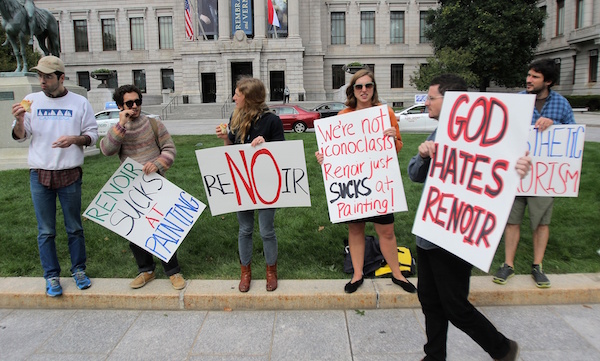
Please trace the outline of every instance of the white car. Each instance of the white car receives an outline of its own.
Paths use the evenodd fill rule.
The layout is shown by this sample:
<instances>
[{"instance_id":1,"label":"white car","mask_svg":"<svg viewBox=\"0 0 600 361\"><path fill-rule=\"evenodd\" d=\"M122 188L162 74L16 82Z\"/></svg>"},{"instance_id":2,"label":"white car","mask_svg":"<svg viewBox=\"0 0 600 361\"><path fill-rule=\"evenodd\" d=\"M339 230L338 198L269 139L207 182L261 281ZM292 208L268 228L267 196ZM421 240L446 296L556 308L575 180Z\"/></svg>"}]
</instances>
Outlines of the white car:
<instances>
[{"instance_id":1,"label":"white car","mask_svg":"<svg viewBox=\"0 0 600 361\"><path fill-rule=\"evenodd\" d=\"M399 123L399 128L401 132L432 132L438 127L438 121L429 117L427 107L423 104L417 104L395 113Z\"/></svg>"},{"instance_id":2,"label":"white car","mask_svg":"<svg viewBox=\"0 0 600 361\"><path fill-rule=\"evenodd\" d=\"M116 124L119 120L119 114L120 110L117 108L115 109L106 109L96 113L95 116L97 122L98 128L98 136L105 136L110 128ZM161 116L154 114L150 114L143 111L142 110L142 114L155 119L161 120Z\"/></svg>"}]
</instances>

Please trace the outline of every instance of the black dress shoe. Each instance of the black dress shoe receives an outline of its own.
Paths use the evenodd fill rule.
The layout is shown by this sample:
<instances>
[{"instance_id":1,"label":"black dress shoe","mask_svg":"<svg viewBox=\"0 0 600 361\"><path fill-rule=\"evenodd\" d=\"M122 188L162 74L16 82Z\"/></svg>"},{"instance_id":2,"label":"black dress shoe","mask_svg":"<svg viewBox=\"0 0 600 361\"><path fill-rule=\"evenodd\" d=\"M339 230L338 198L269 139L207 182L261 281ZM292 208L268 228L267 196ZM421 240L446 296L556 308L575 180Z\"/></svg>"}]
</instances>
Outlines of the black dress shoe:
<instances>
[{"instance_id":1,"label":"black dress shoe","mask_svg":"<svg viewBox=\"0 0 600 361\"><path fill-rule=\"evenodd\" d=\"M405 291L409 293L415 293L417 292L417 288L409 281L408 280L405 282L398 279L396 279L392 274L391 278L393 283L402 287L404 291Z\"/></svg>"},{"instance_id":2,"label":"black dress shoe","mask_svg":"<svg viewBox=\"0 0 600 361\"><path fill-rule=\"evenodd\" d=\"M353 283L351 281L346 284L344 288L344 291L347 293L354 293L363 283L364 278L361 278L361 279Z\"/></svg>"}]
</instances>

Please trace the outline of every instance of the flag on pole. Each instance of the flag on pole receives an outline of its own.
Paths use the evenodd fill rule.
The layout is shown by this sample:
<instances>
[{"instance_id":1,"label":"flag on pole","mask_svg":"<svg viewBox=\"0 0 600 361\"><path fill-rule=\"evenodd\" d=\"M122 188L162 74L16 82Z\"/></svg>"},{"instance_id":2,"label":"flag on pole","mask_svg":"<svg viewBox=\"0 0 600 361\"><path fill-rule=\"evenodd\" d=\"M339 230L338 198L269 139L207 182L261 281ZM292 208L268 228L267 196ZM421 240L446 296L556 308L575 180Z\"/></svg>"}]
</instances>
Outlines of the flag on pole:
<instances>
[{"instance_id":1,"label":"flag on pole","mask_svg":"<svg viewBox=\"0 0 600 361\"><path fill-rule=\"evenodd\" d=\"M268 8L268 23L279 28L281 27L280 24L279 20L276 13L272 3L272 0L267 0Z\"/></svg>"},{"instance_id":2,"label":"flag on pole","mask_svg":"<svg viewBox=\"0 0 600 361\"><path fill-rule=\"evenodd\" d=\"M184 0L185 20L185 29L186 39L189 40L193 40L194 38L194 33L193 24L190 7L189 0Z\"/></svg>"}]
</instances>

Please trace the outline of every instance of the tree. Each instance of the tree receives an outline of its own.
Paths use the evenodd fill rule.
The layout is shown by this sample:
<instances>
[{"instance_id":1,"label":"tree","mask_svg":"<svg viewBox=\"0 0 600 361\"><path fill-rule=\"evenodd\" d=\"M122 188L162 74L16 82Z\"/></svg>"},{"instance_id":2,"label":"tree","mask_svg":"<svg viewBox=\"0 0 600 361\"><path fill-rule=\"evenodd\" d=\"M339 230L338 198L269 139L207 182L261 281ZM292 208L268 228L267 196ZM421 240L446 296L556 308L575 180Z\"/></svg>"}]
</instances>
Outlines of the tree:
<instances>
[{"instance_id":1,"label":"tree","mask_svg":"<svg viewBox=\"0 0 600 361\"><path fill-rule=\"evenodd\" d=\"M11 46L7 41L6 44L0 47L0 72L13 72L17 67L16 63L16 59ZM39 52L33 50L33 46L26 46L26 57L29 68L34 67L42 56ZM0 25L0 42L4 42L7 37L4 28Z\"/></svg>"},{"instance_id":2,"label":"tree","mask_svg":"<svg viewBox=\"0 0 600 361\"><path fill-rule=\"evenodd\" d=\"M428 28L425 34L431 40L436 56L445 48L455 49L462 54L472 54L473 61L469 68L478 78L478 89L484 92L492 81L501 86L512 87L523 86L528 64L533 59L534 51L539 42L540 30L544 24L545 12L537 7L537 0L516 0L512 1L490 0L442 0L439 9L430 10L427 20Z\"/></svg>"},{"instance_id":3,"label":"tree","mask_svg":"<svg viewBox=\"0 0 600 361\"><path fill-rule=\"evenodd\" d=\"M448 48L443 48L438 51L436 55L427 59L427 63L422 65L417 72L415 72L414 77L410 75L410 84L414 86L419 90L427 90L432 79L440 74L449 73L455 74L461 76L467 83L471 87L477 87L479 84L479 77L470 70L470 66L473 64L475 57L467 51L459 50L455 50Z\"/></svg>"}]
</instances>

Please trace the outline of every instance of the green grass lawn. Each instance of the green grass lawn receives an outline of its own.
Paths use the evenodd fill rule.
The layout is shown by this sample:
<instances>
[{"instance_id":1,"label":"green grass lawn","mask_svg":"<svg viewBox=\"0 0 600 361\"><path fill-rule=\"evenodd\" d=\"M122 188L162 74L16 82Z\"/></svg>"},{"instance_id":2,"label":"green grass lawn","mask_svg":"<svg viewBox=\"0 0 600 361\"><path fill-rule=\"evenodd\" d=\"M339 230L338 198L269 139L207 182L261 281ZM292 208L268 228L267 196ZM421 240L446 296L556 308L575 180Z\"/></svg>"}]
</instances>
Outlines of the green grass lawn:
<instances>
[{"instance_id":1,"label":"green grass lawn","mask_svg":"<svg viewBox=\"0 0 600 361\"><path fill-rule=\"evenodd\" d=\"M330 224L328 216L324 188L320 168L315 160L316 143L315 134L287 134L285 139L302 139L304 143L312 206L308 208L282 208L277 211L275 223L279 242L279 276L285 279L311 279L348 278L343 272L343 239L347 237L347 227L342 224ZM596 177L600 155L600 144L587 142L585 148L579 198L556 198L550 232L550 239L543 268L549 273L600 272L600 259L596 252L600 246L600 180ZM42 271L38 257L36 223L30 195L27 170L0 171L0 215L4 221L0 231L0 244L4 250L0 263L0 277L29 276L42 276ZM237 221L235 213L212 217L207 207L180 247L178 254L183 273L187 278L202 279L236 279L239 275L239 263L237 253ZM126 240L91 221L84 219L88 261L88 274L92 277L134 277L138 272ZM207 204L195 153L196 149L219 146L223 143L212 135L198 136L174 136L178 154L173 167L167 174L168 179ZM405 175L408 162L427 134L404 134L404 149L398 154L409 211L396 214L395 228L398 244L406 246L415 252L415 236L410 233L423 186L412 182ZM96 155L85 159L83 183L83 208L84 210L119 165L118 158ZM516 273L529 273L532 260L531 231L523 226L522 238L517 254ZM58 213L57 245L63 276L69 276L70 262L61 213ZM260 236L256 234L253 261L255 278L264 278L264 260ZM504 257L504 246L501 241L490 272L495 272ZM373 228L369 223L366 234L376 235ZM485 274L477 269L474 274ZM158 266L160 275L163 267Z\"/></svg>"}]
</instances>

